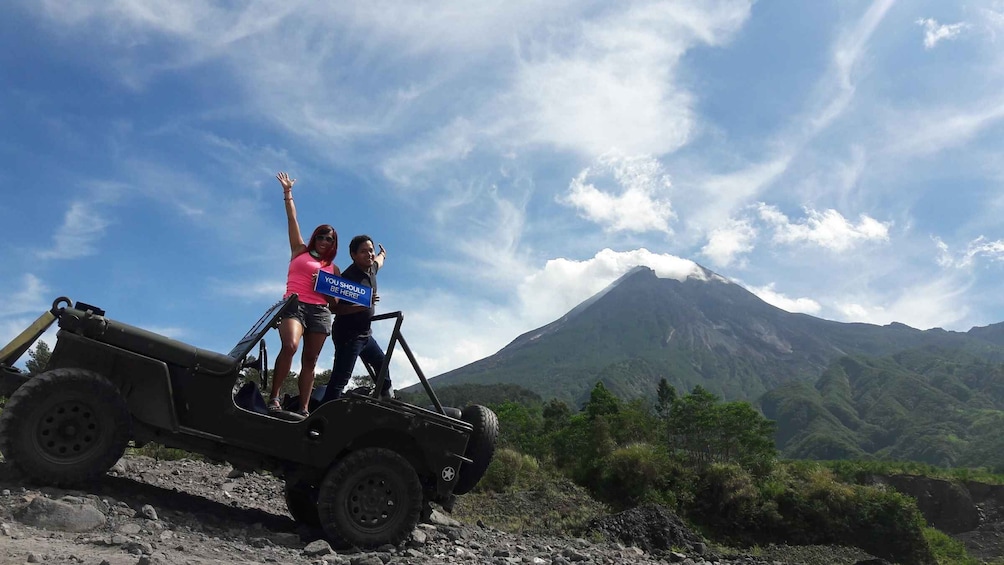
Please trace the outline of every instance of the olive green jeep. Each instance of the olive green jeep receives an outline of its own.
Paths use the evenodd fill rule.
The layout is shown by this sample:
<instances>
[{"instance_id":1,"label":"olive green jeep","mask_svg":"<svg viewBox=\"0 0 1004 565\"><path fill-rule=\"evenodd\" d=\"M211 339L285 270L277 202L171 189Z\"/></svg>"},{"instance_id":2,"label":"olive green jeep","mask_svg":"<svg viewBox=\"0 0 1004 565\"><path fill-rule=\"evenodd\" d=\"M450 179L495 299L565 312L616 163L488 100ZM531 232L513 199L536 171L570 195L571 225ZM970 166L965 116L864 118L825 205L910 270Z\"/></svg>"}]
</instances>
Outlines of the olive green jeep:
<instances>
[{"instance_id":1,"label":"olive green jeep","mask_svg":"<svg viewBox=\"0 0 1004 565\"><path fill-rule=\"evenodd\" d=\"M497 416L487 407L473 405L461 410L442 406L400 332L403 314L395 312L373 318L396 320L383 367L372 369L379 390L397 344L405 351L432 403L426 408L357 391L318 406L307 416L265 410L258 383L245 378L250 362L260 375L267 375L267 353L264 339L286 309L297 306L295 295L272 306L227 355L208 351L108 318L102 309L60 297L32 325L0 351L0 396L9 398L0 416L0 453L33 480L51 484L77 484L100 477L117 462L130 442L137 447L152 442L204 455L243 470L265 470L285 478L287 508L296 521L321 528L332 543L368 547L404 542L432 501L450 511L456 496L470 491L482 477L494 453L498 432ZM58 321L57 339L46 368L32 375L13 366L52 323Z\"/></svg>"}]
</instances>

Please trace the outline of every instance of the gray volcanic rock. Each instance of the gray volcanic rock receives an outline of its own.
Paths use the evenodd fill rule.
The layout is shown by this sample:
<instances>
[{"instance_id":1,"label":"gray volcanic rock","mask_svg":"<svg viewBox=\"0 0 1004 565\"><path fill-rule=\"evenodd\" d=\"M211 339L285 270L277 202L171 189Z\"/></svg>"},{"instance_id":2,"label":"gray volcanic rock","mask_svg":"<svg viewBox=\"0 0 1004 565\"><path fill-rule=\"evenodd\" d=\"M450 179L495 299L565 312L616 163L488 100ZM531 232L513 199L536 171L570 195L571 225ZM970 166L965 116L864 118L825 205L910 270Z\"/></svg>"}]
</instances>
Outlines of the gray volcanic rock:
<instances>
[{"instance_id":1,"label":"gray volcanic rock","mask_svg":"<svg viewBox=\"0 0 1004 565\"><path fill-rule=\"evenodd\" d=\"M588 528L629 546L635 546L647 552L662 551L685 547L703 553L706 546L705 540L699 535L690 530L676 514L663 507L655 505L645 505L591 521Z\"/></svg>"},{"instance_id":2,"label":"gray volcanic rock","mask_svg":"<svg viewBox=\"0 0 1004 565\"><path fill-rule=\"evenodd\" d=\"M702 539L685 527L678 517L660 507L647 507L598 520L593 531L600 535L581 538L506 532L482 523L464 523L444 515L432 523L419 524L411 538L399 546L385 546L371 551L349 550L332 551L320 532L295 524L285 510L283 481L267 474L247 473L241 477L229 476L231 468L195 460L159 461L146 457L126 456L107 477L88 485L85 491L36 487L0 459L0 563L48 562L121 565L151 564L196 565L243 563L273 563L307 565L425 565L429 564L510 565L656 565L671 561L670 544L684 563L731 565L782 565L786 563L850 565L869 556L858 551L838 555L826 549L823 559L785 558L790 548L779 548L768 556L731 555L717 559L706 550ZM86 533L70 532L51 519L71 507L96 524L99 515L102 523ZM15 518L15 514L49 516L48 521ZM513 512L532 512L532 508L518 507Z\"/></svg>"},{"instance_id":3,"label":"gray volcanic rock","mask_svg":"<svg viewBox=\"0 0 1004 565\"><path fill-rule=\"evenodd\" d=\"M84 532L93 530L105 525L106 519L104 514L92 505L84 503L68 502L53 500L39 496L35 498L28 504L15 512L14 517L24 524L44 529L71 532Z\"/></svg>"}]
</instances>

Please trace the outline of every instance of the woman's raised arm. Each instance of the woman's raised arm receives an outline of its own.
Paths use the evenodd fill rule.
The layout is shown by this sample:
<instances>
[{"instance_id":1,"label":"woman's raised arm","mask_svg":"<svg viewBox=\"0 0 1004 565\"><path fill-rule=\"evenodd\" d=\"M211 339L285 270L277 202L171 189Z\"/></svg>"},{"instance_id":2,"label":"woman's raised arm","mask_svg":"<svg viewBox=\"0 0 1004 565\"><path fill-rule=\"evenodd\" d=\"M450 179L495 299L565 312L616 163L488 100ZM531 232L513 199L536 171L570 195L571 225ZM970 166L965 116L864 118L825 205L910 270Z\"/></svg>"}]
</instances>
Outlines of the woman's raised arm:
<instances>
[{"instance_id":1,"label":"woman's raised arm","mask_svg":"<svg viewBox=\"0 0 1004 565\"><path fill-rule=\"evenodd\" d=\"M291 252L291 258L303 253L307 247L302 237L296 216L296 211L291 191L296 179L290 179L287 173L283 172L278 172L277 178L282 186L284 193L284 201L287 218L289 240Z\"/></svg>"}]
</instances>

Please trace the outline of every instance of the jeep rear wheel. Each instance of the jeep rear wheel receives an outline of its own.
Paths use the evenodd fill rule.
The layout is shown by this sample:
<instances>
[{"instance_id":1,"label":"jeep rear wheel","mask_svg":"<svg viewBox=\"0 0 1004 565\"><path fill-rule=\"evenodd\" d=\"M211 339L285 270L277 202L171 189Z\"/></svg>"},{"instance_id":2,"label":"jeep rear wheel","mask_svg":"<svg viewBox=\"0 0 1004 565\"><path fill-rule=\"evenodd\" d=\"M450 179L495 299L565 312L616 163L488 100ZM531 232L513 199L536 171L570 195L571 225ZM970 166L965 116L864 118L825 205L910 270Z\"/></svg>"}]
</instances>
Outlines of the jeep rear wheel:
<instances>
[{"instance_id":1,"label":"jeep rear wheel","mask_svg":"<svg viewBox=\"0 0 1004 565\"><path fill-rule=\"evenodd\" d=\"M287 480L285 484L285 498L288 511L295 521L315 528L320 526L320 520L317 507L318 495L318 488L314 485L301 481Z\"/></svg>"},{"instance_id":2,"label":"jeep rear wheel","mask_svg":"<svg viewBox=\"0 0 1004 565\"><path fill-rule=\"evenodd\" d=\"M478 405L472 405L465 408L462 413L461 419L474 427L465 450L465 457L471 459L473 463L465 463L461 466L458 479L452 494L460 495L468 493L480 481L487 469L493 457L498 437L498 422L496 414L486 407Z\"/></svg>"},{"instance_id":3,"label":"jeep rear wheel","mask_svg":"<svg viewBox=\"0 0 1004 565\"><path fill-rule=\"evenodd\" d=\"M33 377L15 391L0 416L0 451L29 477L46 483L62 485L88 481L103 475L123 454L131 435L131 419L126 403L112 383L97 373L76 369L55 369Z\"/></svg>"},{"instance_id":4,"label":"jeep rear wheel","mask_svg":"<svg viewBox=\"0 0 1004 565\"><path fill-rule=\"evenodd\" d=\"M386 544L396 545L407 539L417 525L423 502L422 486L413 467L404 457L393 451L381 448L364 448L346 456L330 470L320 486L317 508L322 527L326 535L336 544L344 543L361 547L374 547Z\"/></svg>"}]
</instances>

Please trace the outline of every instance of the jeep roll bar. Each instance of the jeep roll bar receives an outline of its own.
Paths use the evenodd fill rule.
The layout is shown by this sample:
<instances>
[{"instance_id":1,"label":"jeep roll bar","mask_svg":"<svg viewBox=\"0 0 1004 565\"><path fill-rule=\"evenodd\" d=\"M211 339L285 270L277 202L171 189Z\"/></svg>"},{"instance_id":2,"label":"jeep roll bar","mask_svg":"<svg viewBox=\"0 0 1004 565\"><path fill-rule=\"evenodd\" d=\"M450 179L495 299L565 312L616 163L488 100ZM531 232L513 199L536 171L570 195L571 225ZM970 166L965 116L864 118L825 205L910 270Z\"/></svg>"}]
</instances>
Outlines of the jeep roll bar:
<instances>
[{"instance_id":1,"label":"jeep roll bar","mask_svg":"<svg viewBox=\"0 0 1004 565\"><path fill-rule=\"evenodd\" d=\"M378 321L392 318L396 320L387 349L383 363L375 376L373 368L364 363L371 377L376 382L372 395L378 397L383 388L383 384L386 379L391 358L397 343L399 343L404 351L430 399L439 413L445 415L445 411L437 396L426 378L409 346L401 333L401 327L404 316L401 310L378 315L372 317L370 321Z\"/></svg>"}]
</instances>

